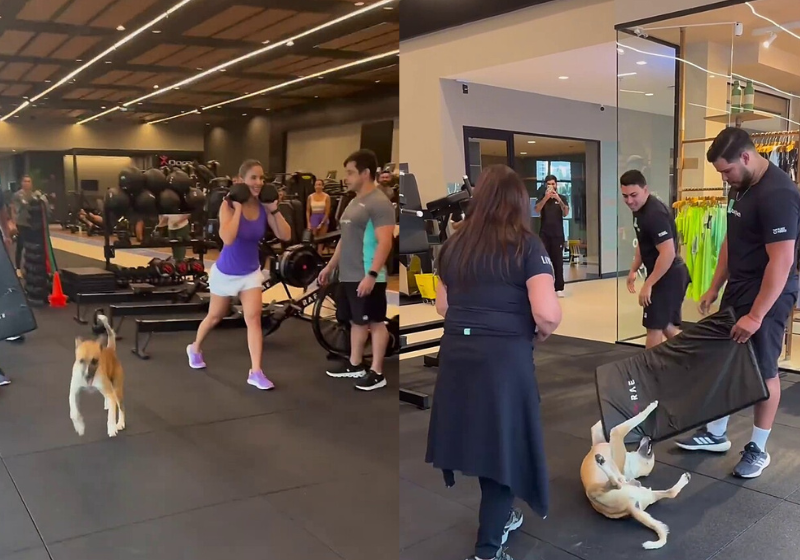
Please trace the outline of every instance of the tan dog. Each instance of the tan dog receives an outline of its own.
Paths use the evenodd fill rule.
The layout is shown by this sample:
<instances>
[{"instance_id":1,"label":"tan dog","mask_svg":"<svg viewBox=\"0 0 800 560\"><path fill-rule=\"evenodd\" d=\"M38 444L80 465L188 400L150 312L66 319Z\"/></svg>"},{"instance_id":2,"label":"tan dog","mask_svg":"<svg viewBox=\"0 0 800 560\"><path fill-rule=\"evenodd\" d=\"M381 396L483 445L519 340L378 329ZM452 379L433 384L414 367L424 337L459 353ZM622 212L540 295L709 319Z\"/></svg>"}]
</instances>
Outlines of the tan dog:
<instances>
[{"instance_id":1,"label":"tan dog","mask_svg":"<svg viewBox=\"0 0 800 560\"><path fill-rule=\"evenodd\" d=\"M652 446L649 438L643 438L637 452L627 452L624 441L628 433L644 421L658 405L657 401L650 404L645 410L629 420L613 428L610 433L610 443L606 441L600 421L592 429L592 448L583 461L581 468L581 478L587 496L594 509L607 517L614 519L632 517L657 533L658 540L643 543L644 549L657 549L665 546L669 529L665 524L655 519L645 511L648 506L664 498L675 498L689 481L691 477L689 473L684 473L679 480L670 490L658 491L643 487L636 479L650 474L654 468L655 462Z\"/></svg>"},{"instance_id":2,"label":"tan dog","mask_svg":"<svg viewBox=\"0 0 800 560\"><path fill-rule=\"evenodd\" d=\"M104 325L107 335L107 346L103 348L100 339L88 339L76 338L76 359L73 366L69 397L70 415L76 432L82 437L85 430L85 424L78 406L78 395L83 390L97 390L103 395L108 416L107 428L109 437L115 437L117 433L125 428L125 415L123 401L124 372L116 354L116 335L105 316L99 314L98 319ZM117 411L119 411L119 418L117 421Z\"/></svg>"}]
</instances>

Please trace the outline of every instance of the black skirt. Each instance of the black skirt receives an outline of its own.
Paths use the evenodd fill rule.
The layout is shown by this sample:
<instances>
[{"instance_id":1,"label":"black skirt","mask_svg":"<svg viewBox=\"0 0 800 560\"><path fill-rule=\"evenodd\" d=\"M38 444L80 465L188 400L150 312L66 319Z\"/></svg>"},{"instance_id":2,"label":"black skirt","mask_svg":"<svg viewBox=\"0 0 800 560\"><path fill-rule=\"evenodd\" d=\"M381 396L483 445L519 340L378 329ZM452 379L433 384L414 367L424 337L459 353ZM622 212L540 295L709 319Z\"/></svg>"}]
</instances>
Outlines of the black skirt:
<instances>
[{"instance_id":1,"label":"black skirt","mask_svg":"<svg viewBox=\"0 0 800 560\"><path fill-rule=\"evenodd\" d=\"M546 518L548 507L548 479L540 414L540 399L533 360L532 340L521 337L482 336L454 334L445 334L441 341L439 356L440 361L429 427L426 462L443 471L446 484L451 487L454 483L453 471L459 471L467 476L486 477L511 488L514 495L528 503L533 511Z\"/></svg>"}]
</instances>

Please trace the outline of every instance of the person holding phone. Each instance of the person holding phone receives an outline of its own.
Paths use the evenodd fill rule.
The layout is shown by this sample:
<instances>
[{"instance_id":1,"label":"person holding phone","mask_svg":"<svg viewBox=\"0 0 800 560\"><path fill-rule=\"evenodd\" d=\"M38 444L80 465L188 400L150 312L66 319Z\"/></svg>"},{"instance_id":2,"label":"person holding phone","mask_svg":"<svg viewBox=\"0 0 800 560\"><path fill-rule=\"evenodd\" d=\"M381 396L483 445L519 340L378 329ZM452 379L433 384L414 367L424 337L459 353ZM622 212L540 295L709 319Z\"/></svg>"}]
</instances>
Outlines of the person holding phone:
<instances>
[{"instance_id":1,"label":"person holding phone","mask_svg":"<svg viewBox=\"0 0 800 560\"><path fill-rule=\"evenodd\" d=\"M563 220L569 213L569 207L564 198L559 195L557 189L557 178L553 175L548 175L545 179L545 189L534 208L541 217L541 223L539 236L553 265L555 290L558 296L563 298L565 294L564 289L563 252L565 243Z\"/></svg>"}]
</instances>

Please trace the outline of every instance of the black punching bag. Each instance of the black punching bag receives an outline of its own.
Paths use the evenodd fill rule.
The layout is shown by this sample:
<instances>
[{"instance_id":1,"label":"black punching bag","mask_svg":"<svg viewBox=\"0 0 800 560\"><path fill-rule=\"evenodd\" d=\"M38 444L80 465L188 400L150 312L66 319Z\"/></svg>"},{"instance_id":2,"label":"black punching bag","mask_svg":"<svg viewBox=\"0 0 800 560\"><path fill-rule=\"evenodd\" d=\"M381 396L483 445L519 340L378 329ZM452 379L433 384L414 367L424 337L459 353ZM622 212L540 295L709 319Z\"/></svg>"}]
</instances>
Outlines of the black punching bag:
<instances>
[{"instance_id":1,"label":"black punching bag","mask_svg":"<svg viewBox=\"0 0 800 560\"><path fill-rule=\"evenodd\" d=\"M0 340L25 334L37 328L35 317L28 303L26 295L22 288L14 266L8 254L4 243L0 240Z\"/></svg>"}]
</instances>

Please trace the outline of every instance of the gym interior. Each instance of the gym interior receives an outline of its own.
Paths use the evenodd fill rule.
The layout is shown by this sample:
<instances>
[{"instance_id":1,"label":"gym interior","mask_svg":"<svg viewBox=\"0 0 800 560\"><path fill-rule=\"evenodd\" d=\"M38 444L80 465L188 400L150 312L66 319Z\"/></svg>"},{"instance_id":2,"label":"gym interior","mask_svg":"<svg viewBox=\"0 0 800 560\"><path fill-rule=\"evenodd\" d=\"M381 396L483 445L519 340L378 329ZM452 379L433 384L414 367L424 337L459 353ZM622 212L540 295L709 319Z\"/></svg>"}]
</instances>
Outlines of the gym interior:
<instances>
[{"instance_id":1,"label":"gym interior","mask_svg":"<svg viewBox=\"0 0 800 560\"><path fill-rule=\"evenodd\" d=\"M8 259L2 253L3 289L24 296L35 318L35 329L1 343L0 367L10 383L0 386L0 560L174 558L302 558L349 560L388 558L395 553L398 504L397 404L398 360L392 343L384 367L389 389L356 392L352 380L330 378L325 370L348 357L349 329L336 319L335 283L317 286L316 277L339 243L338 221L355 195L346 188L344 159L365 148L377 155L379 187L396 207L399 171L398 0L301 0L178 1L20 0L0 5L0 192L10 205L27 180L33 184L28 238L15 237ZM209 306L208 273L220 254L219 209L235 192L240 163L251 157L261 162L266 178L262 202L275 202L291 230L289 239L264 238L260 250L265 275L262 316L264 370L276 387L262 392L246 383L249 359L245 322L237 301L204 346L208 368L190 369L185 352ZM125 373L126 427L113 438L107 434L102 398L87 392L79 397L86 433L78 436L70 418L70 377L76 357L76 337L88 339L104 333L98 315L107 315L118 335L116 351ZM400 299L396 250L387 262L387 326L397 325ZM312 213L323 211L325 228L310 223ZM23 245L22 261L16 273L15 245Z\"/></svg>"},{"instance_id":2,"label":"gym interior","mask_svg":"<svg viewBox=\"0 0 800 560\"><path fill-rule=\"evenodd\" d=\"M797 311L787 330L781 365L783 395L773 434L773 471L743 483L728 475L739 457L694 456L680 452L669 441L655 445L657 466L645 485L668 487L686 470L694 476L678 500L653 506L652 514L670 526L670 543L660 552L641 552L649 530L633 521L611 521L591 510L579 480L580 465L591 444L590 428L600 419L594 368L641 353L645 345L641 306L625 285L635 248L632 218L619 193L618 177L628 169L643 170L652 192L679 215L697 207L724 218L726 185L704 156L712 140L726 126L739 126L751 133L763 155L773 158L797 183L800 122L799 42L796 3L787 0L658 2L622 0L561 0L552 2L507 4L446 25L444 16L401 31L401 161L413 178L400 223L413 222L416 201L426 224L407 227L419 235L401 244L401 496L401 558L417 560L469 556L475 541L480 490L476 480L462 476L454 488L445 488L441 474L423 461L442 323L432 304L431 277L435 255L464 207L463 177L474 182L484 165L505 162L522 176L532 197L548 173L559 177L559 193L569 198L570 214L565 220L563 320L555 335L537 346L534 356L540 392L551 493L551 514L543 521L525 507L526 522L507 545L513 558L632 558L651 554L659 557L703 560L713 557L737 559L760 553L771 558L795 558L798 498L798 394ZM684 322L699 321L698 299L707 287L702 271L717 262L714 248L699 263L683 308ZM730 433L743 438L753 423L748 409L733 416ZM680 250L685 259L695 258L706 239L683 237ZM547 142L558 142L557 149L534 152ZM578 225L577 207L585 208L585 223ZM570 157L570 149L580 154L580 169ZM424 146L412 140L427 137Z\"/></svg>"}]
</instances>

